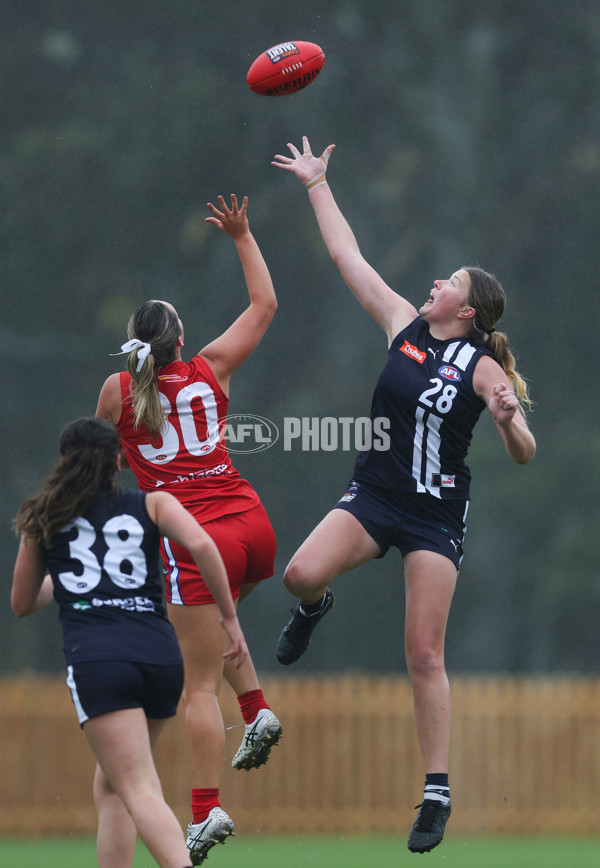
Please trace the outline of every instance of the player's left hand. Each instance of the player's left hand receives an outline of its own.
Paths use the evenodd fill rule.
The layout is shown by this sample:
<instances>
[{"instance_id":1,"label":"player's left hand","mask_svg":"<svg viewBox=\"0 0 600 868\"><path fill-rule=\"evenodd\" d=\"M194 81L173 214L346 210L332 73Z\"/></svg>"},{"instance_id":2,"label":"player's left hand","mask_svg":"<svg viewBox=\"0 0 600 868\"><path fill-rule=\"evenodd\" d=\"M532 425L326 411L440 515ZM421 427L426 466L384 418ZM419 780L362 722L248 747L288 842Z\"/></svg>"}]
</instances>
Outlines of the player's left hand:
<instances>
[{"instance_id":1,"label":"player's left hand","mask_svg":"<svg viewBox=\"0 0 600 868\"><path fill-rule=\"evenodd\" d=\"M494 385L488 406L493 419L496 423L501 425L509 423L518 411L520 406L519 401L512 388L504 383L499 383Z\"/></svg>"},{"instance_id":2,"label":"player's left hand","mask_svg":"<svg viewBox=\"0 0 600 868\"><path fill-rule=\"evenodd\" d=\"M321 174L325 175L327 169L329 158L335 147L334 143L328 146L320 157L312 154L311 148L307 136L302 136L303 154L292 144L288 142L288 147L293 157L277 154L272 161L271 165L294 173L305 185L317 176Z\"/></svg>"},{"instance_id":3,"label":"player's left hand","mask_svg":"<svg viewBox=\"0 0 600 868\"><path fill-rule=\"evenodd\" d=\"M244 196L241 208L238 205L236 194L231 194L231 209L227 206L224 198L221 194L217 198L221 210L209 202L207 206L212 216L205 218L205 222L211 223L224 232L234 238L238 238L250 230L246 214L248 202L248 197Z\"/></svg>"}]
</instances>

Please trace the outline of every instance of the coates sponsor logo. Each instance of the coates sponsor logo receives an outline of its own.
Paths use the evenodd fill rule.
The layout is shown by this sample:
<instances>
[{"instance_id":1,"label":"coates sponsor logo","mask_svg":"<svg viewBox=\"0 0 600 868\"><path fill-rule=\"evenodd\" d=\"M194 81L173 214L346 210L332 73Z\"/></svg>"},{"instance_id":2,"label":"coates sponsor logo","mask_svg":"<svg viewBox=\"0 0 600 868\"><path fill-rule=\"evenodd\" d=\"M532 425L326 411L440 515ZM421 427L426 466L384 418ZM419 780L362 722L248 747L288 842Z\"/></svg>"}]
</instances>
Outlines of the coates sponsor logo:
<instances>
[{"instance_id":1,"label":"coates sponsor logo","mask_svg":"<svg viewBox=\"0 0 600 868\"><path fill-rule=\"evenodd\" d=\"M169 374L165 375L159 375L157 379L164 382L182 382L187 381L188 377L186 376L181 376L177 374Z\"/></svg>"},{"instance_id":2,"label":"coates sponsor logo","mask_svg":"<svg viewBox=\"0 0 600 868\"><path fill-rule=\"evenodd\" d=\"M273 64L277 64L284 60L299 54L299 50L293 42L285 42L269 49L265 52L267 56Z\"/></svg>"},{"instance_id":3,"label":"coates sponsor logo","mask_svg":"<svg viewBox=\"0 0 600 868\"><path fill-rule=\"evenodd\" d=\"M450 365L443 365L438 369L438 373L443 377L449 380L456 381L460 381L462 378L460 372L454 367Z\"/></svg>"},{"instance_id":4,"label":"coates sponsor logo","mask_svg":"<svg viewBox=\"0 0 600 868\"><path fill-rule=\"evenodd\" d=\"M404 345L398 349L404 353L408 356L421 364L423 363L426 357L426 352L422 352L416 347L405 340Z\"/></svg>"}]
</instances>

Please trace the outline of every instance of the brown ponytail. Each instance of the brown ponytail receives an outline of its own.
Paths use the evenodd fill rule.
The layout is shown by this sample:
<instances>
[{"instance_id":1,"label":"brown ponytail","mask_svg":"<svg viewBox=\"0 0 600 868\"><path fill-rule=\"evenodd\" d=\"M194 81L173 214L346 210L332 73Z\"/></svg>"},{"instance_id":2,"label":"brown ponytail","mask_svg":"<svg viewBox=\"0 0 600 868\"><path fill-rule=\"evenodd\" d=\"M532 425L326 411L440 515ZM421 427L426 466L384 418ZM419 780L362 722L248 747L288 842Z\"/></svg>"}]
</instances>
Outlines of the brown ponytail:
<instances>
[{"instance_id":1,"label":"brown ponytail","mask_svg":"<svg viewBox=\"0 0 600 868\"><path fill-rule=\"evenodd\" d=\"M120 440L115 430L107 421L90 417L76 420L65 427L60 438L61 457L37 494L26 501L20 508L14 521L15 530L38 543L48 544L55 533L86 511L96 494L102 490L113 490L117 456L120 450Z\"/></svg>"}]
</instances>

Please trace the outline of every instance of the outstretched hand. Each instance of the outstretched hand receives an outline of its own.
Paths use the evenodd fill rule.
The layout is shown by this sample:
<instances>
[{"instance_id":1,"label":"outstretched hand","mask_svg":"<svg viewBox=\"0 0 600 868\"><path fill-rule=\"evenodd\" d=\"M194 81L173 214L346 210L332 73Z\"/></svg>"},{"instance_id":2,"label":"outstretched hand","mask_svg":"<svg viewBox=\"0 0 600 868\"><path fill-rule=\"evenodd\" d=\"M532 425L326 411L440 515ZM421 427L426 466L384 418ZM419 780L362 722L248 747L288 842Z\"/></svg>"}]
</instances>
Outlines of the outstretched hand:
<instances>
[{"instance_id":1,"label":"outstretched hand","mask_svg":"<svg viewBox=\"0 0 600 868\"><path fill-rule=\"evenodd\" d=\"M302 136L303 154L292 144L288 142L288 147L293 157L277 154L271 164L276 167L292 172L306 185L320 174L326 172L327 167L330 156L336 145L330 144L319 157L313 156L307 136Z\"/></svg>"},{"instance_id":2,"label":"outstretched hand","mask_svg":"<svg viewBox=\"0 0 600 868\"><path fill-rule=\"evenodd\" d=\"M224 197L220 194L217 198L221 211L211 203L207 203L207 207L213 216L205 218L205 222L211 223L224 232L233 238L237 238L241 236L249 230L249 226L246 214L248 202L248 197L244 196L241 208L239 208L235 194L231 194L231 209L227 207Z\"/></svg>"}]
</instances>

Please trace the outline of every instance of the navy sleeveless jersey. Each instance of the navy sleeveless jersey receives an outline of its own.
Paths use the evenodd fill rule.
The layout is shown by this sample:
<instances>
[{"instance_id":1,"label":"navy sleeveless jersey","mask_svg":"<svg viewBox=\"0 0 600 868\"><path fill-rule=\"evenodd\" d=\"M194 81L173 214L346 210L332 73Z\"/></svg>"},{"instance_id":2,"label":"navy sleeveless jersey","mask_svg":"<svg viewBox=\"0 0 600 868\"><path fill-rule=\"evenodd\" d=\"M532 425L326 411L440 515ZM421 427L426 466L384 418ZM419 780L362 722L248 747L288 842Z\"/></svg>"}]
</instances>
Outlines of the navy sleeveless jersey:
<instances>
[{"instance_id":1,"label":"navy sleeveless jersey","mask_svg":"<svg viewBox=\"0 0 600 868\"><path fill-rule=\"evenodd\" d=\"M369 449L359 453L355 466L354 478L358 481L384 488L390 492L427 493L437 498L467 500L469 496L470 472L465 460L471 440L473 428L486 405L474 392L472 382L475 366L483 355L493 355L489 350L463 339L438 340L431 336L427 322L420 315L395 337L388 352L388 361L378 380L372 400L371 413L372 432L385 431L388 437L373 437Z\"/></svg>"},{"instance_id":2,"label":"navy sleeveless jersey","mask_svg":"<svg viewBox=\"0 0 600 868\"><path fill-rule=\"evenodd\" d=\"M159 531L148 515L145 504L146 494L138 491L118 490L98 494L87 511L53 536L50 546L42 548L53 582L55 599L59 605L63 634L63 646L67 664L108 659L150 663L177 664L182 659L174 631L166 616L163 599L163 581L159 563Z\"/></svg>"}]
</instances>

